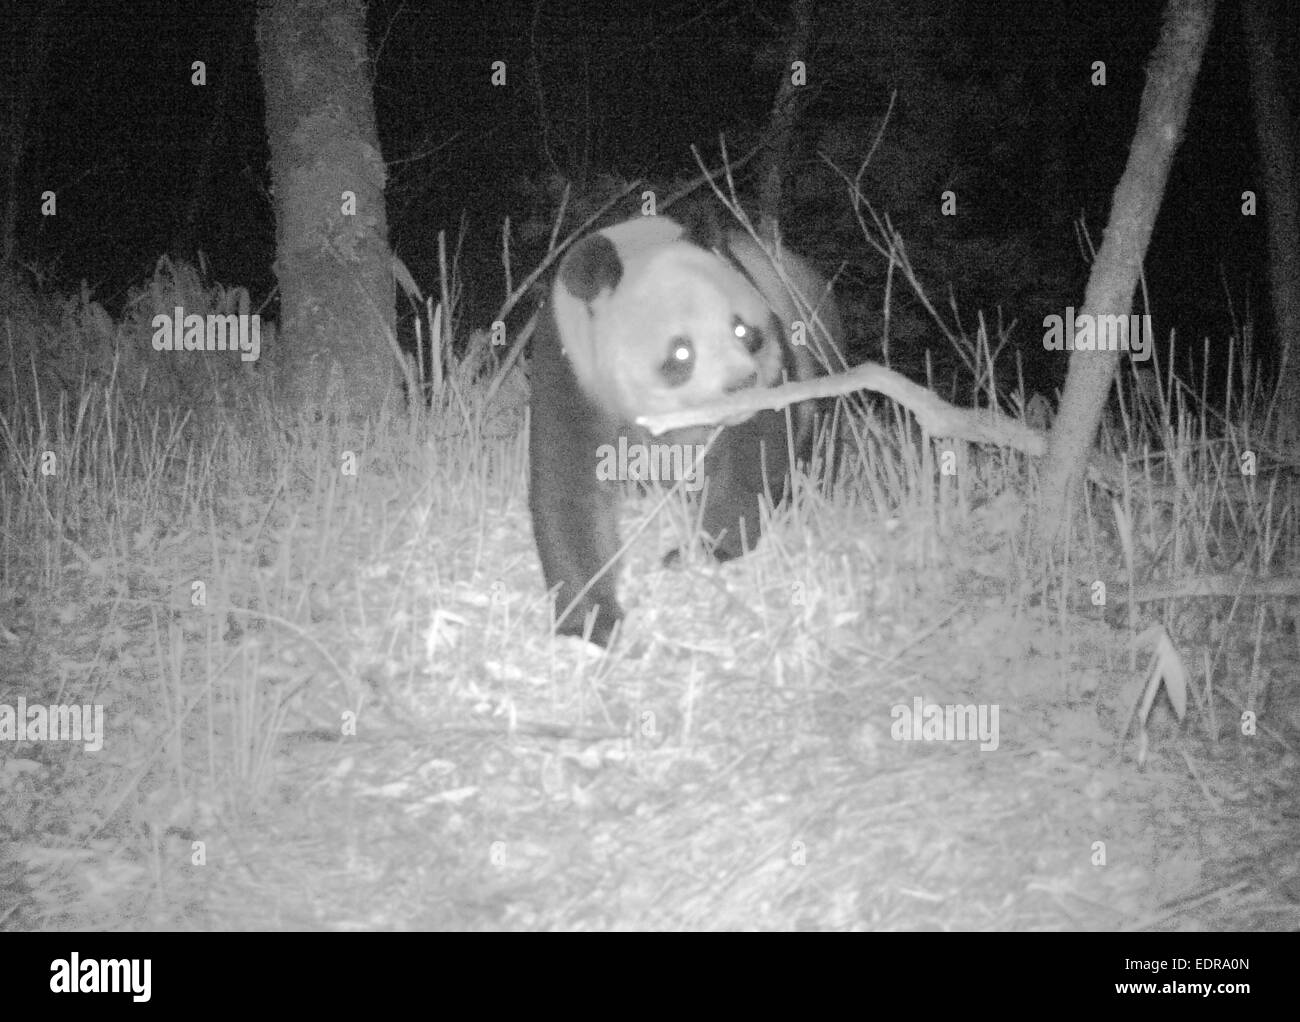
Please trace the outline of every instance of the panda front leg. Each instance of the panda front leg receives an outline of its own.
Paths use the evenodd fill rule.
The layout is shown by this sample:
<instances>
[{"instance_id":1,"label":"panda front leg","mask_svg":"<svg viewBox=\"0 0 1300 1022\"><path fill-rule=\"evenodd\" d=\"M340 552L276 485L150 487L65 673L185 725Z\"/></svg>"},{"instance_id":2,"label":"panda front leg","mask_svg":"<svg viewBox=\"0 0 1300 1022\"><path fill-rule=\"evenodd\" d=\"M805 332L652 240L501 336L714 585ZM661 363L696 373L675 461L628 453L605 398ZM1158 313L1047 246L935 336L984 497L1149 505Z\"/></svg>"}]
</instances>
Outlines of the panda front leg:
<instances>
[{"instance_id":1,"label":"panda front leg","mask_svg":"<svg viewBox=\"0 0 1300 1022\"><path fill-rule=\"evenodd\" d=\"M714 557L721 562L741 556L757 544L761 535L761 498L768 493L775 505L781 501L787 487L789 472L788 444L785 417L782 412L764 411L743 423L724 429L706 456L707 489L702 521Z\"/></svg>"},{"instance_id":2,"label":"panda front leg","mask_svg":"<svg viewBox=\"0 0 1300 1022\"><path fill-rule=\"evenodd\" d=\"M617 443L618 425L585 397L560 353L546 349L549 338L542 337L540 357L534 357L530 431L530 505L534 534L548 589L556 589L557 633L582 636L593 613L590 640L606 647L623 612L616 597L619 493L618 484L599 480L596 467L601 445Z\"/></svg>"}]
</instances>

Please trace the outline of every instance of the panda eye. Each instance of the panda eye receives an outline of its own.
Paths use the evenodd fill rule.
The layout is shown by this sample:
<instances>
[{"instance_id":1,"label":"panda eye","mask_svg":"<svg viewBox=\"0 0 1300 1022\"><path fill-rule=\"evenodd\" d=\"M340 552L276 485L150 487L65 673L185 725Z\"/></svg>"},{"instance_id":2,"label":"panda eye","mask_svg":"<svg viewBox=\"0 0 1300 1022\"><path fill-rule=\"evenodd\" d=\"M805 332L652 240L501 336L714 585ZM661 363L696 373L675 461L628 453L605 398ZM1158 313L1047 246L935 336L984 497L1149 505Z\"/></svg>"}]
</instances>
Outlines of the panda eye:
<instances>
[{"instance_id":1,"label":"panda eye","mask_svg":"<svg viewBox=\"0 0 1300 1022\"><path fill-rule=\"evenodd\" d=\"M733 320L733 334L745 347L750 354L756 354L764 347L764 336L762 330L751 327L737 316Z\"/></svg>"},{"instance_id":2,"label":"panda eye","mask_svg":"<svg viewBox=\"0 0 1300 1022\"><path fill-rule=\"evenodd\" d=\"M695 349L692 341L687 335L670 338L667 357L660 367L660 373L669 386L680 386L689 380L694 370L695 360Z\"/></svg>"}]
</instances>

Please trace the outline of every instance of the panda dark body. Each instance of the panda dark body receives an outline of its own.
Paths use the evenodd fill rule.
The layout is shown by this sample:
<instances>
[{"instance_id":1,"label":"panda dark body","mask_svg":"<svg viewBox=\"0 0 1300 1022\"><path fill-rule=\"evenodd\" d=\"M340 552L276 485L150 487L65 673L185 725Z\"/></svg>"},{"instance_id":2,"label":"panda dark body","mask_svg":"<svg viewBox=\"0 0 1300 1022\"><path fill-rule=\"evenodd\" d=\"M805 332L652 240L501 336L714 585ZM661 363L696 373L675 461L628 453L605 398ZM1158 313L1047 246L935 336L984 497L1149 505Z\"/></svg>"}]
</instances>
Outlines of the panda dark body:
<instances>
[{"instance_id":1,"label":"panda dark body","mask_svg":"<svg viewBox=\"0 0 1300 1022\"><path fill-rule=\"evenodd\" d=\"M624 437L631 443L705 443L712 426L652 437L633 422L639 416L697 406L730 392L821 374L823 361L806 345L791 344L790 324L803 318L764 251L745 233L725 227L707 210L684 222L661 216L636 219L596 232L577 243L562 260L534 338L531 367L530 502L534 532L547 585L557 589L556 608L558 633L582 635L593 611L590 639L605 647L623 614L616 593L620 484L597 479L599 449ZM790 408L793 437L788 436L785 411L764 411L723 429L705 457L703 527L718 561L738 557L761 536L760 499L767 490L779 501L789 480L789 450L806 459L812 444L814 405L805 403ZM820 277L796 256L782 252L781 265L803 299L812 304L832 343L841 345L839 317ZM809 323L806 334L810 344L822 335Z\"/></svg>"}]
</instances>

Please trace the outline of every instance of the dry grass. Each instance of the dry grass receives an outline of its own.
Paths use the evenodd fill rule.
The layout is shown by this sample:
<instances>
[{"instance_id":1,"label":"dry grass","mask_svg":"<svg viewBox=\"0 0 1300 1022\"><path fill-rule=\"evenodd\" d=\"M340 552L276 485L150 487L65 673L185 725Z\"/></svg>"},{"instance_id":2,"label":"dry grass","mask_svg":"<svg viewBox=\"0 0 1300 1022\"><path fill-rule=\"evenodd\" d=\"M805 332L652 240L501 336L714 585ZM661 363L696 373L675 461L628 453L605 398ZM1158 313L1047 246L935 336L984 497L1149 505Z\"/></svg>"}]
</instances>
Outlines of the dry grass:
<instances>
[{"instance_id":1,"label":"dry grass","mask_svg":"<svg viewBox=\"0 0 1300 1022\"><path fill-rule=\"evenodd\" d=\"M0 423L0 704L102 704L107 735L99 753L65 741L0 745L1 924L10 929L800 929L1294 928L1300 924L1300 877L1294 860L1300 696L1295 596L1251 584L1297 578L1296 452L1269 450L1259 387L1228 379L1226 415L1168 378L1158 398L1130 386L1103 442L1130 470L1122 492L1090 491L1066 561L1049 577L1027 577L1018 527L1033 497L1034 473L1018 456L922 442L893 409L857 408L834 488L806 479L753 555L727 566L658 567L663 550L680 543L688 510L659 513L626 558L627 644L607 657L553 637L527 517L517 391L488 408L471 382L453 375L426 416L383 415L370 435L345 435L276 414L250 375L192 414L163 410L139 375L120 371L140 329L78 305L58 329L71 350L112 352L69 376L23 367L34 327L9 319L11 365ZM952 738L900 741L899 728L917 702L998 712L995 748ZM1163 690L1139 720L1134 711L1157 682L1189 707L1180 725ZM1191 595L1194 580L1236 580L1226 595ZM629 500L625 536L658 500Z\"/></svg>"}]
</instances>

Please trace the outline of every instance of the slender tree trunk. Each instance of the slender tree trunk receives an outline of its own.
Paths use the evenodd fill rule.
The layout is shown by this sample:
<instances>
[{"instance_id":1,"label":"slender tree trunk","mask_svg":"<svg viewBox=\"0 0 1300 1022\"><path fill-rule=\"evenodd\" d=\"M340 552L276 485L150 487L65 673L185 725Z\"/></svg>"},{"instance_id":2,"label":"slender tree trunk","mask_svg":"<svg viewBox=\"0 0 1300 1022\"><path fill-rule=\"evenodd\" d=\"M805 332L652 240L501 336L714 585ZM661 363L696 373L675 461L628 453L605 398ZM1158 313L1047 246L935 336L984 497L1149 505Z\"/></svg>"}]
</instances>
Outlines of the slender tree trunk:
<instances>
[{"instance_id":1,"label":"slender tree trunk","mask_svg":"<svg viewBox=\"0 0 1300 1022\"><path fill-rule=\"evenodd\" d=\"M384 201L385 168L378 140L368 69L364 12L360 0L269 0L259 10L257 36L264 88L277 228L276 270L281 292L280 352L271 355L281 393L291 406L350 416L370 413L396 391L399 365L392 341L395 315L394 289Z\"/></svg>"},{"instance_id":2,"label":"slender tree trunk","mask_svg":"<svg viewBox=\"0 0 1300 1022\"><path fill-rule=\"evenodd\" d=\"M775 224L779 221L785 197L785 184L793 158L795 134L802 105L799 101L802 92L808 86L795 81L795 64L800 61L806 70L812 37L813 17L813 0L790 0L791 27L781 81L774 103L769 123L765 160L759 183L760 229L765 237L772 237Z\"/></svg>"},{"instance_id":3,"label":"slender tree trunk","mask_svg":"<svg viewBox=\"0 0 1300 1022\"><path fill-rule=\"evenodd\" d=\"M1245 0L1242 6L1243 25L1250 54L1249 73L1254 123L1263 189L1263 209L1268 240L1270 299L1277 349L1277 403L1273 411L1278 443L1293 443L1300 438L1300 339L1300 222L1297 210L1297 162L1292 121L1278 71L1275 52L1276 20L1270 18L1264 0Z\"/></svg>"},{"instance_id":4,"label":"slender tree trunk","mask_svg":"<svg viewBox=\"0 0 1300 1022\"><path fill-rule=\"evenodd\" d=\"M1116 191L1104 239L1085 292L1082 315L1128 315L1173 158L1183 132L1196 79L1213 20L1215 0L1170 0L1159 40L1151 58L1130 157ZM1119 360L1119 351L1074 351L1071 356L1062 402L1050 439L1036 530L1040 553L1046 556L1064 534L1074 490L1079 485Z\"/></svg>"}]
</instances>

